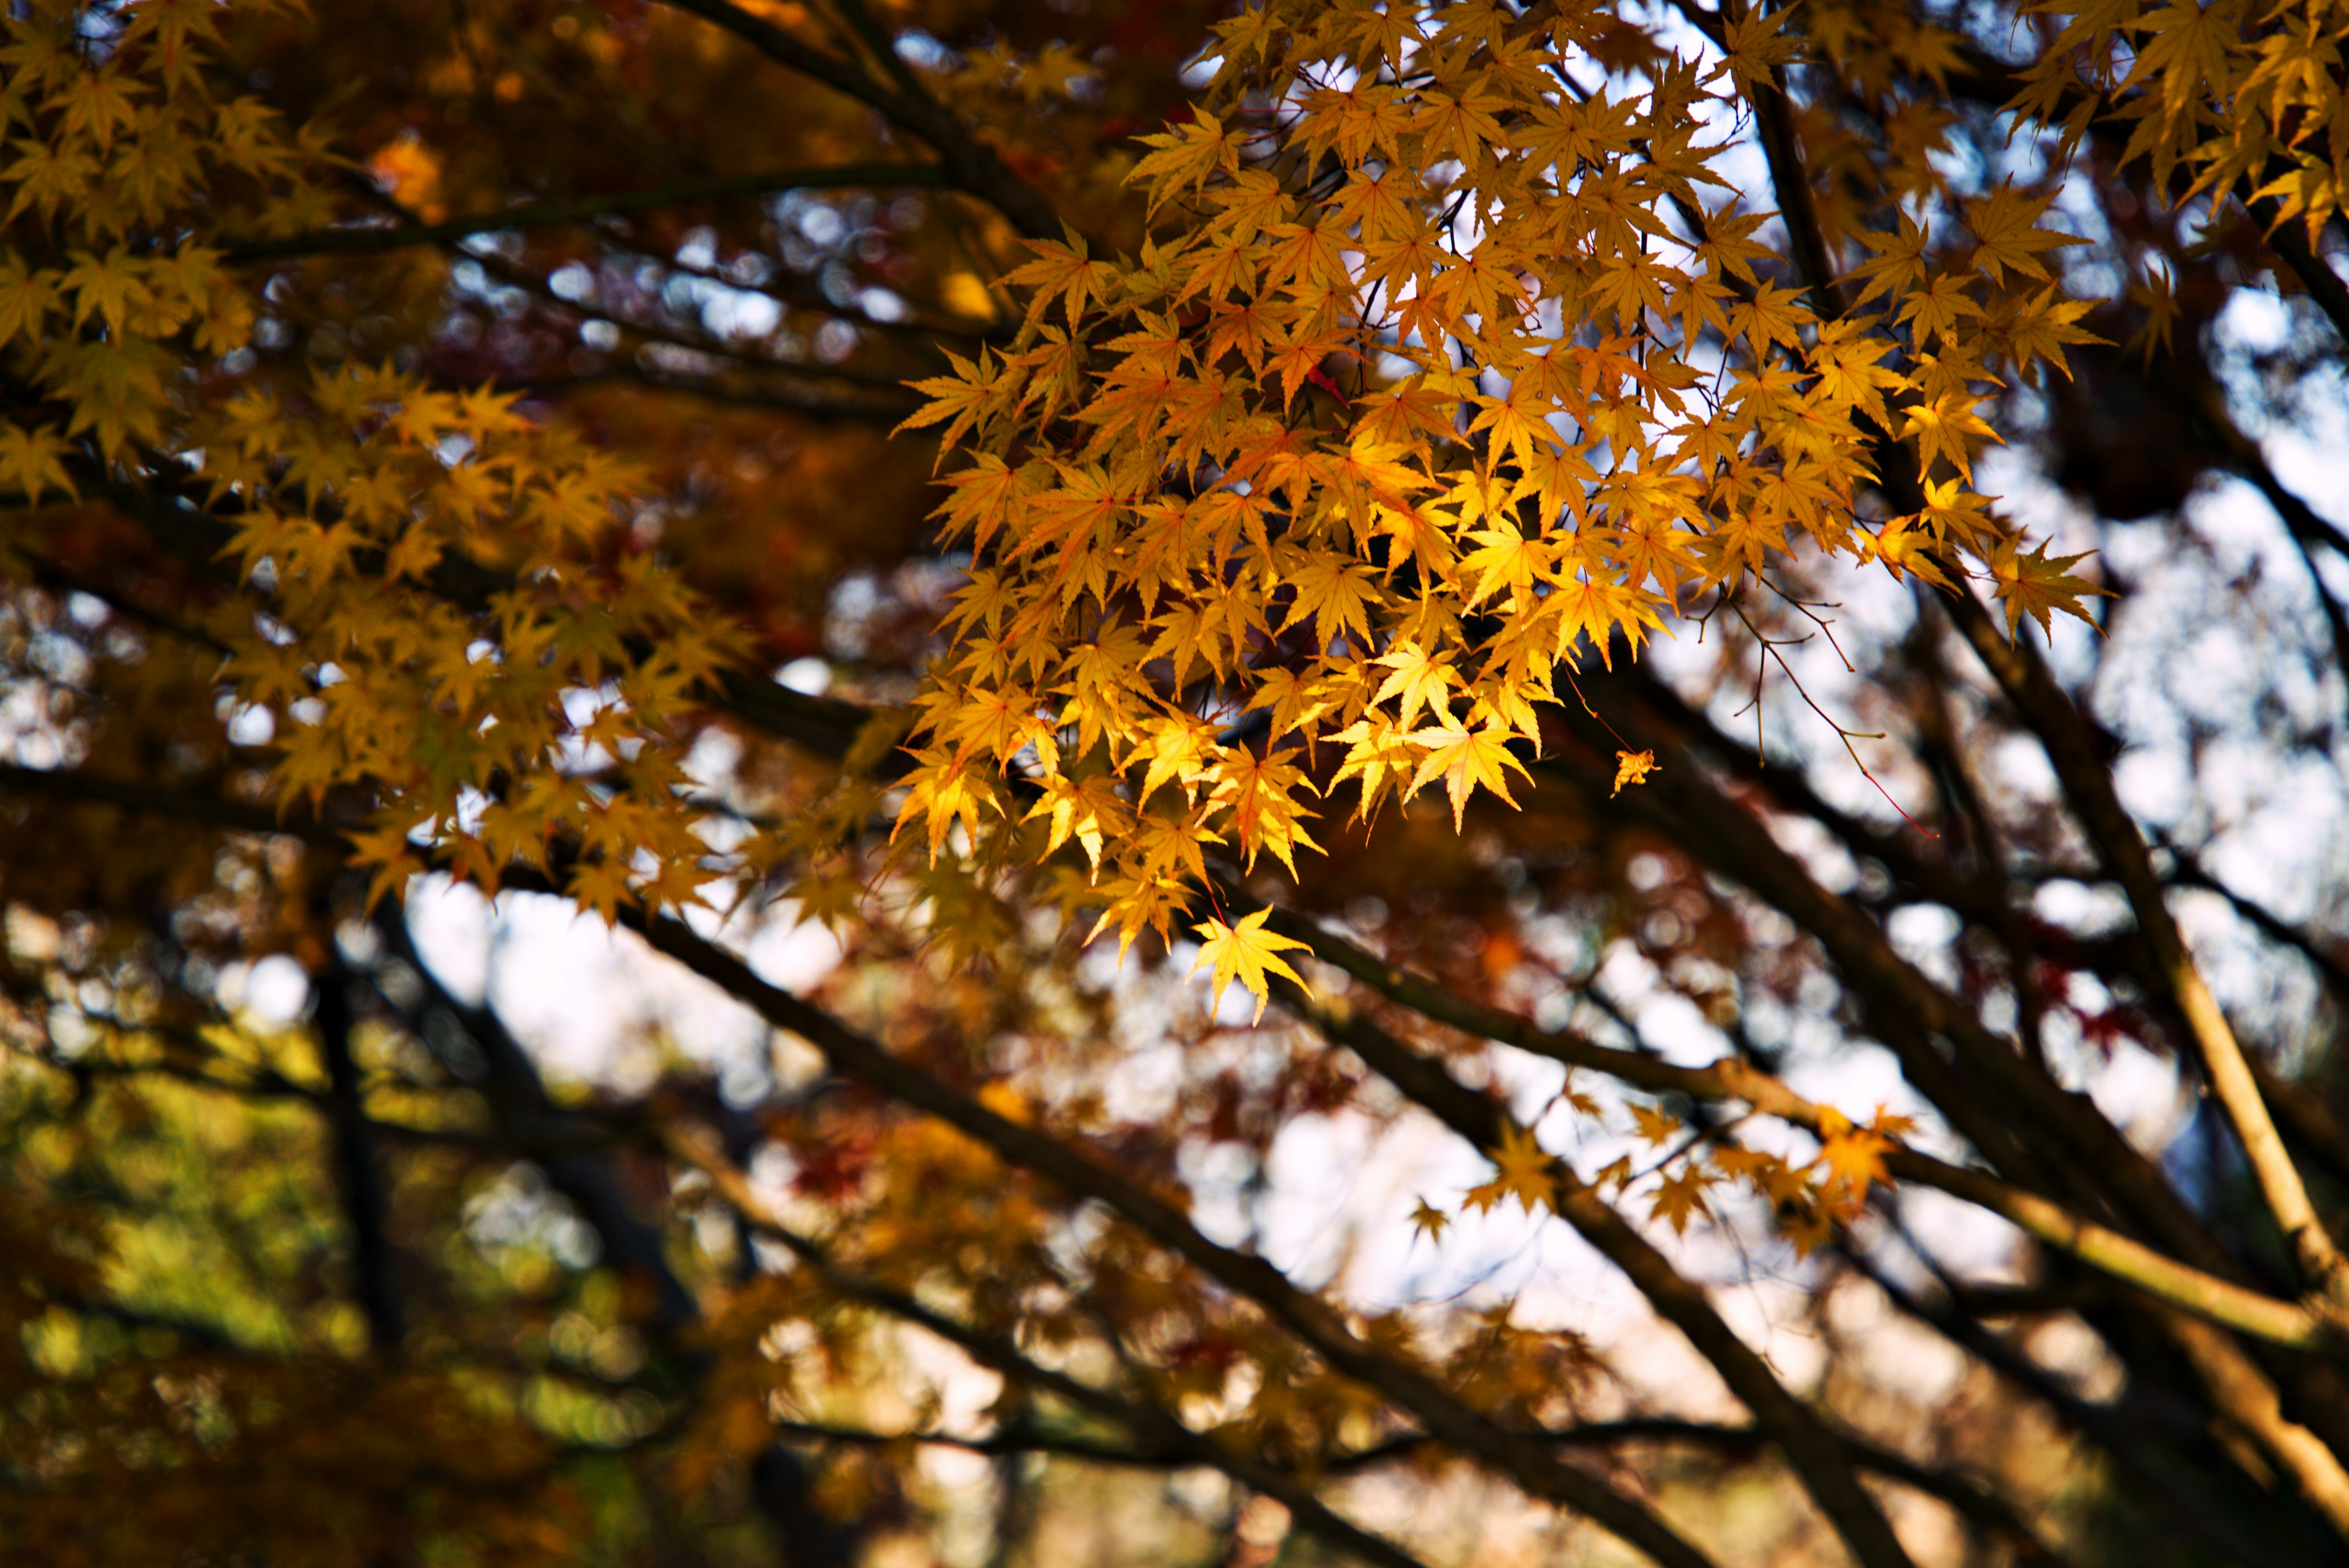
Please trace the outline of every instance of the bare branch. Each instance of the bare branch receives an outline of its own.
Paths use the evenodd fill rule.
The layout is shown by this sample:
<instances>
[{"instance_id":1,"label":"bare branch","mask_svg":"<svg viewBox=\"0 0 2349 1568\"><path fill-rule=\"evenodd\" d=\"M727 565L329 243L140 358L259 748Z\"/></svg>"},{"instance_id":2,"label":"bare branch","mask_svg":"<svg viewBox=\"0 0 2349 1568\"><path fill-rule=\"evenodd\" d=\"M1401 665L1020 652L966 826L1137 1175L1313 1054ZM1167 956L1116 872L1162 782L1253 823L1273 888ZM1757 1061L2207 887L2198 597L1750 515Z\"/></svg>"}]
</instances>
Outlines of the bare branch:
<instances>
[{"instance_id":1,"label":"bare branch","mask_svg":"<svg viewBox=\"0 0 2349 1568\"><path fill-rule=\"evenodd\" d=\"M879 83L856 63L812 46L787 29L725 0L661 0L664 5L698 16L739 37L780 64L869 106L934 148L954 186L991 204L1029 238L1057 238L1062 230L1059 219L1035 190L1014 176L989 148L927 94L902 85Z\"/></svg>"},{"instance_id":2,"label":"bare branch","mask_svg":"<svg viewBox=\"0 0 2349 1568\"><path fill-rule=\"evenodd\" d=\"M1103 1205L1222 1285L1255 1302L1342 1373L1378 1391L1419 1419L1433 1436L1506 1472L1535 1494L1582 1512L1669 1568L1705 1568L1710 1560L1643 1507L1597 1479L1560 1462L1539 1443L1492 1424L1427 1372L1383 1353L1359 1336L1326 1303L1299 1288L1267 1260L1220 1245L1202 1234L1180 1210L1139 1182L1035 1128L1011 1121L843 1025L831 1014L761 979L746 963L671 919L623 918L655 948L816 1047L834 1071L952 1125L1011 1162Z\"/></svg>"},{"instance_id":3,"label":"bare branch","mask_svg":"<svg viewBox=\"0 0 2349 1568\"><path fill-rule=\"evenodd\" d=\"M947 182L943 165L875 162L703 177L640 191L521 202L501 210L429 223L348 226L226 246L226 259L234 262L266 262L323 255L382 254L406 248L445 244L479 234L583 223L684 203L796 190L936 187Z\"/></svg>"},{"instance_id":4,"label":"bare branch","mask_svg":"<svg viewBox=\"0 0 2349 1568\"><path fill-rule=\"evenodd\" d=\"M2189 1028L2212 1088L2237 1133L2267 1205L2291 1241L2307 1289L2349 1305L2349 1266L2322 1222L2269 1112L2241 1047L2195 964L2169 911L2143 836L2119 802L2107 763L2099 755L2088 725L2030 643L2002 638L1987 610L1970 596L1957 595L1946 601L1963 636L2044 746L2071 806L2125 892L2174 1003Z\"/></svg>"},{"instance_id":5,"label":"bare branch","mask_svg":"<svg viewBox=\"0 0 2349 1568\"><path fill-rule=\"evenodd\" d=\"M707 1174L720 1195L758 1231L781 1243L815 1273L827 1288L916 1324L957 1346L991 1371L1060 1397L1074 1407L1115 1421L1158 1452L1220 1470L1243 1485L1283 1502L1302 1527L1330 1544L1380 1568L1424 1568L1414 1557L1333 1513L1310 1490L1292 1477L1235 1453L1210 1438L1195 1432L1166 1415L1034 1364L1008 1339L971 1328L837 1263L821 1246L782 1222L705 1129L678 1126L667 1129L665 1141L679 1160Z\"/></svg>"},{"instance_id":6,"label":"bare branch","mask_svg":"<svg viewBox=\"0 0 2349 1568\"><path fill-rule=\"evenodd\" d=\"M1819 1417L1784 1388L1764 1361L1731 1330L1702 1292L1562 1161L1554 1161L1557 1214L1628 1276L1659 1314L1675 1326L1707 1360L1788 1458L1810 1495L1864 1565L1900 1568L1910 1561L1878 1506L1859 1482L1841 1442ZM1287 990L1281 999L1479 1150L1498 1147L1511 1124L1506 1111L1488 1096L1460 1083L1439 1063L1414 1051L1361 1014L1328 1009L1303 993Z\"/></svg>"}]
</instances>

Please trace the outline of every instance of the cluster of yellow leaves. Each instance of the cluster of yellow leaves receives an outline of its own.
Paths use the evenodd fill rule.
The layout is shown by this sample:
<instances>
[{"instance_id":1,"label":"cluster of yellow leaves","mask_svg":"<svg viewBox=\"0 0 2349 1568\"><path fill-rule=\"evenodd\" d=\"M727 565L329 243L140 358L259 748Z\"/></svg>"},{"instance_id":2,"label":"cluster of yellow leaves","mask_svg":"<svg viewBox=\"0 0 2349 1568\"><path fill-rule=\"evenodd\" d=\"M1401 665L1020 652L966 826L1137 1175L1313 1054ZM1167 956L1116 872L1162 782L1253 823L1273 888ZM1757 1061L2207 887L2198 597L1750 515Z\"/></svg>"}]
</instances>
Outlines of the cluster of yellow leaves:
<instances>
[{"instance_id":1,"label":"cluster of yellow leaves","mask_svg":"<svg viewBox=\"0 0 2349 1568\"><path fill-rule=\"evenodd\" d=\"M1630 1107L1637 1134L1648 1146L1668 1150L1656 1168L1643 1172L1628 1154L1595 1174L1588 1185L1602 1192L1645 1187L1650 1217L1683 1234L1694 1219L1713 1217L1708 1191L1728 1183L1743 1184L1772 1207L1779 1230L1806 1254L1830 1240L1835 1225L1857 1218L1873 1186L1890 1184L1883 1158L1916 1127L1913 1119L1879 1108L1868 1123L1857 1124L1831 1107L1823 1111L1816 1153L1806 1161L1747 1148L1726 1138L1694 1140L1678 1117L1662 1109L1636 1103ZM1571 1177L1559 1158L1541 1147L1530 1130L1512 1123L1504 1127L1499 1146L1484 1151L1495 1168L1494 1178L1464 1193L1464 1207L1483 1213L1512 1199L1529 1215L1557 1209L1561 1182ZM1439 1240L1453 1216L1422 1197L1411 1218L1415 1231ZM1586 1114L1597 1113L1596 1103L1573 1094L1568 1100Z\"/></svg>"},{"instance_id":2,"label":"cluster of yellow leaves","mask_svg":"<svg viewBox=\"0 0 2349 1568\"><path fill-rule=\"evenodd\" d=\"M252 639L231 664L244 696L281 715L279 784L289 794L361 785L372 797L378 825L354 840L386 889L420 867L427 845L456 873L494 887L502 867L520 863L566 877L573 897L610 919L624 902L688 903L709 879L672 721L733 651L678 576L641 552L602 552L636 475L560 431L523 420L507 396L439 394L390 371L321 372L295 406L255 388L191 424L212 494L239 523L233 550L292 635Z\"/></svg>"},{"instance_id":3,"label":"cluster of yellow leaves","mask_svg":"<svg viewBox=\"0 0 2349 1568\"><path fill-rule=\"evenodd\" d=\"M209 0L149 0L103 12L43 0L0 20L0 124L10 136L0 176L1 494L33 504L136 476L150 510L200 505L231 527L250 607L219 621L240 698L273 712L285 799L343 790L372 809L376 826L358 841L383 890L420 867L422 848L486 884L516 861L558 871L581 902L610 917L624 900L688 900L709 875L687 808L675 718L730 651L674 575L623 544L631 473L563 434L522 419L507 397L448 394L391 371L276 367L243 353L264 302L229 254L237 241L320 229L332 218L335 165L316 126L284 132L256 101L217 92L220 9Z\"/></svg>"},{"instance_id":4,"label":"cluster of yellow leaves","mask_svg":"<svg viewBox=\"0 0 2349 1568\"><path fill-rule=\"evenodd\" d=\"M1010 275L1028 305L1017 339L921 385L950 452L943 531L975 557L949 626L955 647L918 701L917 770L900 820L939 850L999 836L1049 854L1073 839L1090 859L1103 928L1165 930L1200 880L1207 846L1293 864L1322 795L1351 784L1359 816L1440 784L1457 818L1480 790L1506 800L1563 670L1628 649L1709 595L1729 593L1804 543L1943 582L2006 547L2001 589L2041 618L2087 588L2042 556L2020 556L1969 485L2001 370L2028 375L2084 337L2042 257L2067 239L2040 225L2053 192L1999 187L1961 204L1958 223L1869 234L1856 312L1822 323L1799 293L1757 270L1766 213L1744 209L1714 168L1740 89L1794 46L1768 23L1744 24L1726 63L1677 57L1588 0L1519 15L1486 0L1417 7L1275 0L1223 24L1218 88L1135 167L1159 227L1133 258L1101 258L1073 234ZM1868 531L1854 514L1883 433L1913 443L1927 507ZM1625 757L1618 786L1646 775L1638 755ZM1000 828L1041 823L1040 846ZM1200 927L1227 954L1237 932Z\"/></svg>"},{"instance_id":5,"label":"cluster of yellow leaves","mask_svg":"<svg viewBox=\"0 0 2349 1568\"><path fill-rule=\"evenodd\" d=\"M246 292L197 234L289 232L323 221L328 207L303 175L320 156L309 134L286 135L254 99L216 95L204 55L220 42L215 7L200 0L152 0L112 13L113 36L94 32L100 21L84 7L43 0L0 18L0 200L5 202L0 258L0 364L7 379L9 410L0 424L0 490L31 498L75 488L62 460L69 442L87 435L103 461L121 460L134 444L161 442L185 390L174 383L190 355L219 355L243 345L254 317Z\"/></svg>"},{"instance_id":6,"label":"cluster of yellow leaves","mask_svg":"<svg viewBox=\"0 0 2349 1568\"><path fill-rule=\"evenodd\" d=\"M2311 239L2342 209L2345 176L2349 176L2349 88L2343 47L2349 35L2349 6L2339 0L2298 0L2264 5L2253 0L2147 4L2143 0L2054 1L2027 9L2063 17L2061 30L2028 72L2016 106L2034 117L2061 125L2075 143L2096 117L2109 117L2128 128L2122 161L2148 159L2157 182L2185 199L2202 193L2277 202L2274 222L2302 221Z\"/></svg>"}]
</instances>

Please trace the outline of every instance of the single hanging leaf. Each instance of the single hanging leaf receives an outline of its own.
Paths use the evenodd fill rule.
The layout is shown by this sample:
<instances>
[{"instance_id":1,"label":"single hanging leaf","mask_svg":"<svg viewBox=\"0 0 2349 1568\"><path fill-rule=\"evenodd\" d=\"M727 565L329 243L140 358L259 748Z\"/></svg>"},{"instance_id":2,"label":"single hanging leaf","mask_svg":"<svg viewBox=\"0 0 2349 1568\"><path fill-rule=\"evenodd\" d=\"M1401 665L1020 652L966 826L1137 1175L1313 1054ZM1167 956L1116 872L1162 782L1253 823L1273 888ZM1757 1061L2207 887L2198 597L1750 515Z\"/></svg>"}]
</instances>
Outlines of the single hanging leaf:
<instances>
[{"instance_id":1,"label":"single hanging leaf","mask_svg":"<svg viewBox=\"0 0 2349 1568\"><path fill-rule=\"evenodd\" d=\"M1618 768L1609 797L1618 796L1625 786L1643 784L1651 773L1659 770L1660 765L1651 751L1644 750L1636 753L1619 750L1617 753Z\"/></svg>"}]
</instances>

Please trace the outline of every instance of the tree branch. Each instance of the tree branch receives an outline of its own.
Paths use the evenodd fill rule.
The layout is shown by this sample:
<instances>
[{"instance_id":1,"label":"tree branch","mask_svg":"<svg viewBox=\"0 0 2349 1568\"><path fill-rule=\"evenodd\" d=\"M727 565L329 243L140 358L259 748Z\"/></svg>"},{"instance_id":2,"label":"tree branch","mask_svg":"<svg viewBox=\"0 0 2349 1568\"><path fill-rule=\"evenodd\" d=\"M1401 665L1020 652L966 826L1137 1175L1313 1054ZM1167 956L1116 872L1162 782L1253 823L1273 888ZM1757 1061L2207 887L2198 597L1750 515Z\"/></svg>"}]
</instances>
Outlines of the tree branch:
<instances>
[{"instance_id":1,"label":"tree branch","mask_svg":"<svg viewBox=\"0 0 2349 1568\"><path fill-rule=\"evenodd\" d=\"M1674 1325L1707 1360L1788 1459L1806 1489L1862 1563L1870 1568L1907 1568L1909 1559L1878 1506L1859 1482L1840 1440L1810 1408L1785 1390L1758 1354L1736 1336L1702 1293L1561 1160L1551 1165L1557 1189L1555 1210L1628 1277L1661 1316ZM1492 1098L1460 1083L1440 1064L1410 1048L1361 1014L1325 1008L1301 991L1283 986L1282 1000L1480 1151L1497 1147L1513 1123Z\"/></svg>"},{"instance_id":2,"label":"tree branch","mask_svg":"<svg viewBox=\"0 0 2349 1568\"><path fill-rule=\"evenodd\" d=\"M1124 1427L1149 1449L1220 1470L1242 1485L1284 1503L1300 1526L1331 1545L1379 1568L1424 1568L1415 1558L1339 1516L1297 1479L1231 1451L1214 1439L1183 1426L1164 1412L1129 1401L1030 1361L1009 1340L963 1324L835 1262L823 1248L782 1222L705 1129L672 1125L664 1139L676 1158L707 1174L719 1195L758 1231L778 1241L802 1262L827 1288L920 1326L961 1349L981 1365L1012 1380L1051 1393L1077 1408L1104 1417Z\"/></svg>"},{"instance_id":3,"label":"tree branch","mask_svg":"<svg viewBox=\"0 0 2349 1568\"><path fill-rule=\"evenodd\" d=\"M1611 802L1613 812L1676 841L1713 869L1744 885L1817 940L1859 1001L1876 1035L1893 1050L1911 1083L2004 1175L2044 1191L2055 1189L2050 1161L2087 1192L2108 1189L2121 1208L2180 1258L2213 1274L2233 1273L2232 1262L2165 1179L2083 1096L2069 1095L1983 1024L1971 1010L1898 954L1880 928L1844 899L1820 887L1752 815L1706 784L1700 765L1683 753L1658 744L1666 764L1641 790ZM1536 776L1557 779L1594 801L1608 796L1601 772L1563 754L1533 764ZM1574 709L1565 709L1566 721L1591 746L1611 746L1614 737ZM1936 1034L1951 1044L1956 1061L1945 1062L1929 1042ZM2025 1143L2017 1116L2047 1135ZM1960 1068L1975 1076L1968 1083L1955 1076Z\"/></svg>"},{"instance_id":4,"label":"tree branch","mask_svg":"<svg viewBox=\"0 0 2349 1568\"><path fill-rule=\"evenodd\" d=\"M285 834L320 841L338 841L341 836L319 824L305 812L292 809L283 817L270 808L226 800L219 796L107 777L75 769L37 769L0 762L0 793L33 795L167 816L239 832L262 835Z\"/></svg>"},{"instance_id":5,"label":"tree branch","mask_svg":"<svg viewBox=\"0 0 2349 1568\"><path fill-rule=\"evenodd\" d=\"M1854 1463L1861 1469L1936 1498L2001 1537L2014 1548L2019 1563L2058 1565L2067 1561L2044 1542L2005 1499L1971 1480L1923 1466L1891 1449L1846 1434L1841 1438ZM1770 1436L1759 1427L1731 1427L1672 1417L1637 1417L1593 1423L1546 1435L1562 1448L1608 1448L1629 1442L1679 1443L1733 1452L1768 1448ZM1424 1438L1402 1438L1331 1463L1333 1472L1401 1454L1423 1444Z\"/></svg>"},{"instance_id":6,"label":"tree branch","mask_svg":"<svg viewBox=\"0 0 2349 1568\"><path fill-rule=\"evenodd\" d=\"M778 1420L775 1428L789 1437L876 1449L905 1444L945 1447L993 1458L1038 1453L1105 1465L1153 1469L1186 1467L1195 1462L1179 1456L1154 1453L1028 1427L1008 1427L980 1438L935 1432L892 1433L820 1423ZM2015 1548L2018 1562L2060 1567L2066 1560L2047 1545L2004 1499L1969 1479L1933 1469L1878 1445L1847 1438L1854 1461L1863 1469L1936 1498L1998 1535ZM1638 1441L1690 1445L1733 1455L1756 1453L1771 1446L1769 1436L1756 1426L1730 1427L1674 1417L1631 1417L1537 1434L1562 1450L1606 1449ZM1427 1449L1433 1440L1415 1433L1330 1458L1320 1467L1322 1474L1352 1476Z\"/></svg>"},{"instance_id":7,"label":"tree branch","mask_svg":"<svg viewBox=\"0 0 2349 1568\"><path fill-rule=\"evenodd\" d=\"M1898 1147L1886 1154L1887 1168L1898 1178L1944 1191L1999 1214L2033 1236L2160 1300L2280 1345L2332 1354L2343 1349L2340 1323L2301 1303L2278 1300L2183 1263L2050 1200L1983 1172L1958 1167L1916 1150ZM1759 1112L1819 1135L1826 1128L1824 1108L1800 1096L1775 1077L1733 1055L1702 1067L1683 1067L1644 1054L1604 1045L1568 1031L1543 1029L1527 1020L1482 1006L1373 957L1293 912L1273 908L1267 927L1308 945L1318 957L1392 1000L1441 1024L1655 1092L1680 1094L1701 1102L1742 1101ZM1302 1002L1316 1022L1343 1036L1361 1026L1329 1007ZM1245 893L1226 886L1226 901L1242 909L1257 907ZM1477 1147L1494 1147L1496 1129Z\"/></svg>"},{"instance_id":8,"label":"tree branch","mask_svg":"<svg viewBox=\"0 0 2349 1568\"><path fill-rule=\"evenodd\" d=\"M700 1314L698 1305L669 1263L662 1231L634 1212L612 1161L612 1139L579 1116L555 1106L532 1056L489 1006L470 1007L450 992L417 950L402 908L387 903L374 922L390 948L422 980L429 1002L463 1030L480 1050L486 1071L481 1088L494 1124L516 1148L533 1152L551 1187L575 1206L601 1241L605 1260L622 1274L649 1286L653 1306L647 1325L656 1340L672 1352Z\"/></svg>"},{"instance_id":9,"label":"tree branch","mask_svg":"<svg viewBox=\"0 0 2349 1568\"><path fill-rule=\"evenodd\" d=\"M705 177L640 191L521 202L501 210L429 223L340 227L272 239L231 244L225 249L226 261L264 262L326 255L381 254L411 247L443 244L479 234L581 223L687 202L796 190L936 187L946 183L947 169L936 163L872 162Z\"/></svg>"},{"instance_id":10,"label":"tree branch","mask_svg":"<svg viewBox=\"0 0 2349 1568\"><path fill-rule=\"evenodd\" d=\"M1678 1093L1701 1101L1737 1101L1816 1134L1824 1127L1824 1111L1765 1073L1733 1056L1702 1068L1682 1067L1646 1054L1603 1045L1570 1032L1541 1029L1529 1021L1485 1007L1383 961L1291 911L1269 906L1269 928L1306 943L1318 957L1431 1021L1659 1093ZM2025 1190L1909 1149L1889 1152L1887 1167L1900 1178L1945 1191L1998 1213L2045 1242L2199 1315L2291 1348L2328 1351L2337 1348L2338 1328L2332 1319L2207 1274ZM483 1045L503 1086L502 1122L518 1115L533 1121L554 1116L528 1058L493 1014L458 1003L414 961L446 1006ZM214 802L115 785L82 774L34 774L61 793L115 803L117 797L135 798L143 809L203 817ZM584 1189L565 1194L599 1210L596 1221L616 1249L658 1256L657 1241L628 1250L625 1210ZM1363 1026L1318 1009L1315 1021L1342 1034ZM1246 909L1257 905L1245 891L1227 883L1222 890L1227 902ZM533 1147L559 1147L535 1133ZM668 1277L665 1298L682 1290ZM1479 1147L1493 1147L1497 1127Z\"/></svg>"},{"instance_id":11,"label":"tree branch","mask_svg":"<svg viewBox=\"0 0 2349 1568\"><path fill-rule=\"evenodd\" d=\"M2271 1559L2313 1568L2321 1561L2298 1541L2288 1546L2260 1510L2271 1501L2248 1488L2240 1469L2198 1463L2152 1446L2153 1424L2133 1417L2126 1409L2083 1400L2002 1338L1952 1305L1930 1303L1895 1281L1864 1256L1854 1251L1850 1260L1900 1311L1936 1332L2013 1386L2045 1403L2063 1422L2105 1451L2137 1484L2144 1498L2169 1522L2231 1562L2265 1566Z\"/></svg>"},{"instance_id":12,"label":"tree branch","mask_svg":"<svg viewBox=\"0 0 2349 1568\"><path fill-rule=\"evenodd\" d=\"M2240 1045L2188 951L2167 903L2144 838L2117 799L2108 767L2099 754L2088 725L2031 644L2001 637L1987 610L1970 595L1958 594L1944 600L1963 636L2045 750L2067 800L2127 896L2157 967L2194 1040L2212 1090L2233 1126L2269 1210L2290 1240L2306 1289L2349 1306L2349 1266L2327 1232L2273 1122Z\"/></svg>"},{"instance_id":13,"label":"tree branch","mask_svg":"<svg viewBox=\"0 0 2349 1568\"><path fill-rule=\"evenodd\" d=\"M2349 1472L2319 1436L2284 1416L2275 1386L2237 1344L2213 1327L2178 1312L2164 1313L2164 1326L2202 1379L2220 1414L2236 1422L2292 1477L2304 1497L2322 1513L2344 1541L2349 1541Z\"/></svg>"},{"instance_id":14,"label":"tree branch","mask_svg":"<svg viewBox=\"0 0 2349 1568\"><path fill-rule=\"evenodd\" d=\"M655 948L748 1005L768 1022L811 1043L834 1071L956 1127L1012 1164L1030 1169L1073 1193L1097 1200L1224 1287L1254 1301L1336 1368L1413 1413L1434 1437L1512 1475L1531 1492L1585 1514L1669 1568L1710 1568L1709 1560L1641 1505L1597 1479L1565 1465L1535 1441L1495 1426L1427 1372L1389 1355L1357 1335L1332 1308L1301 1290L1268 1261L1213 1242L1175 1207L1130 1177L1043 1133L1005 1117L844 1026L826 1012L761 979L746 963L673 919L623 915L623 919Z\"/></svg>"},{"instance_id":15,"label":"tree branch","mask_svg":"<svg viewBox=\"0 0 2349 1568\"><path fill-rule=\"evenodd\" d=\"M879 83L855 63L813 47L780 26L725 0L659 0L663 4L697 16L730 32L776 62L870 107L934 148L954 186L992 205L1028 238L1058 239L1062 226L1047 202L1007 169L990 148L926 92Z\"/></svg>"},{"instance_id":16,"label":"tree branch","mask_svg":"<svg viewBox=\"0 0 2349 1568\"><path fill-rule=\"evenodd\" d=\"M396 1357L405 1334L404 1315L396 1277L397 1257L389 1239L388 1197L363 1101L357 1067L350 1047L354 1018L349 992L351 978L338 962L330 961L314 979L316 1032L328 1082L324 1106L332 1136L336 1174L351 1237L356 1296L367 1323L370 1345L378 1356Z\"/></svg>"}]
</instances>

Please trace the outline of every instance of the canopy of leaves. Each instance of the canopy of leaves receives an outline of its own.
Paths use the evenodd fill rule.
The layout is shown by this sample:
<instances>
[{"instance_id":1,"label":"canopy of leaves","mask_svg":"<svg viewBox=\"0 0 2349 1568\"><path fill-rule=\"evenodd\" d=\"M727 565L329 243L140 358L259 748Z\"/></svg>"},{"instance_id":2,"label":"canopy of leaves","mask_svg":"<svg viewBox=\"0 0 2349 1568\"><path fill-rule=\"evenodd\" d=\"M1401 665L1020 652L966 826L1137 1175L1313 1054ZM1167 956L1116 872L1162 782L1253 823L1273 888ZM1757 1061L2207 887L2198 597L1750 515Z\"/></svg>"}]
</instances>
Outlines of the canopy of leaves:
<instances>
[{"instance_id":1,"label":"canopy of leaves","mask_svg":"<svg viewBox=\"0 0 2349 1568\"><path fill-rule=\"evenodd\" d=\"M19 0L0 35L0 1554L45 1565L1060 1563L1486 1561L2338 1563L2349 1560L2349 1139L2337 1099L2349 534L2307 472L2341 462L2349 5L1501 1ZM566 967L503 961L545 911L579 917Z\"/></svg>"}]
</instances>

